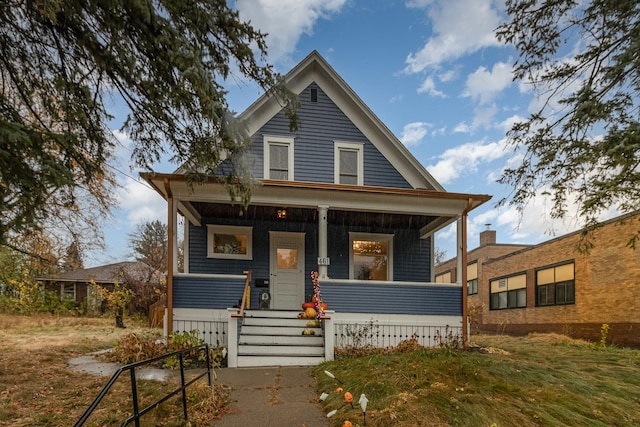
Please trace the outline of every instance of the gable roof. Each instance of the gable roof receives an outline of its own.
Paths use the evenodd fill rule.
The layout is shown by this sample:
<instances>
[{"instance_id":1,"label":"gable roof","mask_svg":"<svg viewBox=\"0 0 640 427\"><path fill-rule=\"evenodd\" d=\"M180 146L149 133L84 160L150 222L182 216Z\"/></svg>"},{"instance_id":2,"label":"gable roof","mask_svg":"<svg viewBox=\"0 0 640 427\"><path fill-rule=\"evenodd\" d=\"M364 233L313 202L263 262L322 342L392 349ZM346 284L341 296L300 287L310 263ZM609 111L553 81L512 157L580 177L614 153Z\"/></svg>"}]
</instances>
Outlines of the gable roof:
<instances>
[{"instance_id":1,"label":"gable roof","mask_svg":"<svg viewBox=\"0 0 640 427\"><path fill-rule=\"evenodd\" d=\"M123 282L126 275L140 280L146 280L150 277L154 277L161 278L161 273L145 263L138 261L127 261L84 269L69 271L37 279L40 280L59 282L78 282L87 283L94 281L97 283L106 283Z\"/></svg>"},{"instance_id":2,"label":"gable roof","mask_svg":"<svg viewBox=\"0 0 640 427\"><path fill-rule=\"evenodd\" d=\"M304 59L285 75L285 80L287 88L298 95L314 81L322 90L399 172L413 188L419 188L444 192L445 190L403 144L370 109L318 52L314 50ZM250 135L254 134L273 117L281 111L282 107L271 93L265 93L246 109L238 118L246 123Z\"/></svg>"}]
</instances>

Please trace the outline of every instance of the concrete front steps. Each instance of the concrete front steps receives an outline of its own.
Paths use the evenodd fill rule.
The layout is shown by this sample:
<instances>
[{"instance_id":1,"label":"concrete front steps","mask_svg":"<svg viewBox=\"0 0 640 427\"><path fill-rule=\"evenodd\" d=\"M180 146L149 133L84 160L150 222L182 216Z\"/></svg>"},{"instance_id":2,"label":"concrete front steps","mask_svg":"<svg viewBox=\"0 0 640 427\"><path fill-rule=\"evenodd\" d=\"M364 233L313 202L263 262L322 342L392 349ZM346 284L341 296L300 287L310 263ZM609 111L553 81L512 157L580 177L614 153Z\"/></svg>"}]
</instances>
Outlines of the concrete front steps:
<instances>
[{"instance_id":1,"label":"concrete front steps","mask_svg":"<svg viewBox=\"0 0 640 427\"><path fill-rule=\"evenodd\" d=\"M242 324L238 341L238 367L277 366L294 366L315 365L324 361L324 338L322 334L322 328L307 328L306 323L311 319L297 319L298 311L252 310L245 310ZM306 329L312 329L316 335L306 336L301 334Z\"/></svg>"}]
</instances>

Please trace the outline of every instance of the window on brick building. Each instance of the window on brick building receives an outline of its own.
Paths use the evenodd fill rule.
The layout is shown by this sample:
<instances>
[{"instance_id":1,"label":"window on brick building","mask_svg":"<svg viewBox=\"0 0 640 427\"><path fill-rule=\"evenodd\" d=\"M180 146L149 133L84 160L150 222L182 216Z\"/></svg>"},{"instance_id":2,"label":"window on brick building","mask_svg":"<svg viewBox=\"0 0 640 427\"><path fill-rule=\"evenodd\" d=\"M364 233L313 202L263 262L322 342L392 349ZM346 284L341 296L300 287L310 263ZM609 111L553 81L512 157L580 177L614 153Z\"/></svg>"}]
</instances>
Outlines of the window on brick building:
<instances>
[{"instance_id":1,"label":"window on brick building","mask_svg":"<svg viewBox=\"0 0 640 427\"><path fill-rule=\"evenodd\" d=\"M546 267L536 271L536 306L542 306L575 304L575 267L574 262L569 262L564 264L551 267Z\"/></svg>"},{"instance_id":2,"label":"window on brick building","mask_svg":"<svg viewBox=\"0 0 640 427\"><path fill-rule=\"evenodd\" d=\"M490 280L490 310L496 310L518 308L526 308L526 274L522 273L517 275L501 278L494 279Z\"/></svg>"},{"instance_id":3,"label":"window on brick building","mask_svg":"<svg viewBox=\"0 0 640 427\"><path fill-rule=\"evenodd\" d=\"M451 279L452 273L451 275L451 271L447 271L449 272L442 273L435 276L435 282L438 283L452 283Z\"/></svg>"},{"instance_id":4,"label":"window on brick building","mask_svg":"<svg viewBox=\"0 0 640 427\"><path fill-rule=\"evenodd\" d=\"M467 289L468 295L473 295L478 293L478 265L477 261L467 265Z\"/></svg>"}]
</instances>

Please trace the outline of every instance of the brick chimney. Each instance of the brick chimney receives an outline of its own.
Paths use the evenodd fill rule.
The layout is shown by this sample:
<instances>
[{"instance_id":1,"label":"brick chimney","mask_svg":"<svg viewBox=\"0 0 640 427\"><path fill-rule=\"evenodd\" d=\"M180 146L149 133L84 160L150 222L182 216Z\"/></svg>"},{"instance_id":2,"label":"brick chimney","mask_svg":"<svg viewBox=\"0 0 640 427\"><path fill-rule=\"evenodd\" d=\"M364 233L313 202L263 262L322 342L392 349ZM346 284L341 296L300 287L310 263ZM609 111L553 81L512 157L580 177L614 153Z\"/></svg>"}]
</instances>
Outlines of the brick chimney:
<instances>
[{"instance_id":1,"label":"brick chimney","mask_svg":"<svg viewBox=\"0 0 640 427\"><path fill-rule=\"evenodd\" d=\"M480 242L480 247L491 244L496 244L496 231L487 229L487 230L482 231L479 236Z\"/></svg>"}]
</instances>

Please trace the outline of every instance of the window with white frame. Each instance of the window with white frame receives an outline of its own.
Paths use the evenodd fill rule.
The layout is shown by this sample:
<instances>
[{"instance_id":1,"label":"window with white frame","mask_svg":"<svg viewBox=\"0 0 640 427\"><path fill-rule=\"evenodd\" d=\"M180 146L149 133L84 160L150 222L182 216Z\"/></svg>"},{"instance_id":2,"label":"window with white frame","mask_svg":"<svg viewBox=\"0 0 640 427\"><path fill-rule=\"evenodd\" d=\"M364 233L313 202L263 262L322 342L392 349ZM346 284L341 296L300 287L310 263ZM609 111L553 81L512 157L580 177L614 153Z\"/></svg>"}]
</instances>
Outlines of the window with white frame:
<instances>
[{"instance_id":1,"label":"window with white frame","mask_svg":"<svg viewBox=\"0 0 640 427\"><path fill-rule=\"evenodd\" d=\"M363 185L363 143L358 143L342 142L336 141L334 144L334 182L338 184Z\"/></svg>"},{"instance_id":2,"label":"window with white frame","mask_svg":"<svg viewBox=\"0 0 640 427\"><path fill-rule=\"evenodd\" d=\"M360 233L350 232L350 279L361 280L368 280L393 281L393 234Z\"/></svg>"},{"instance_id":3,"label":"window with white frame","mask_svg":"<svg viewBox=\"0 0 640 427\"><path fill-rule=\"evenodd\" d=\"M207 256L210 258L243 259L252 260L252 227L242 226L207 225L208 233L208 243Z\"/></svg>"},{"instance_id":4,"label":"window with white frame","mask_svg":"<svg viewBox=\"0 0 640 427\"><path fill-rule=\"evenodd\" d=\"M264 178L278 180L294 180L294 138L271 136L264 136Z\"/></svg>"}]
</instances>

